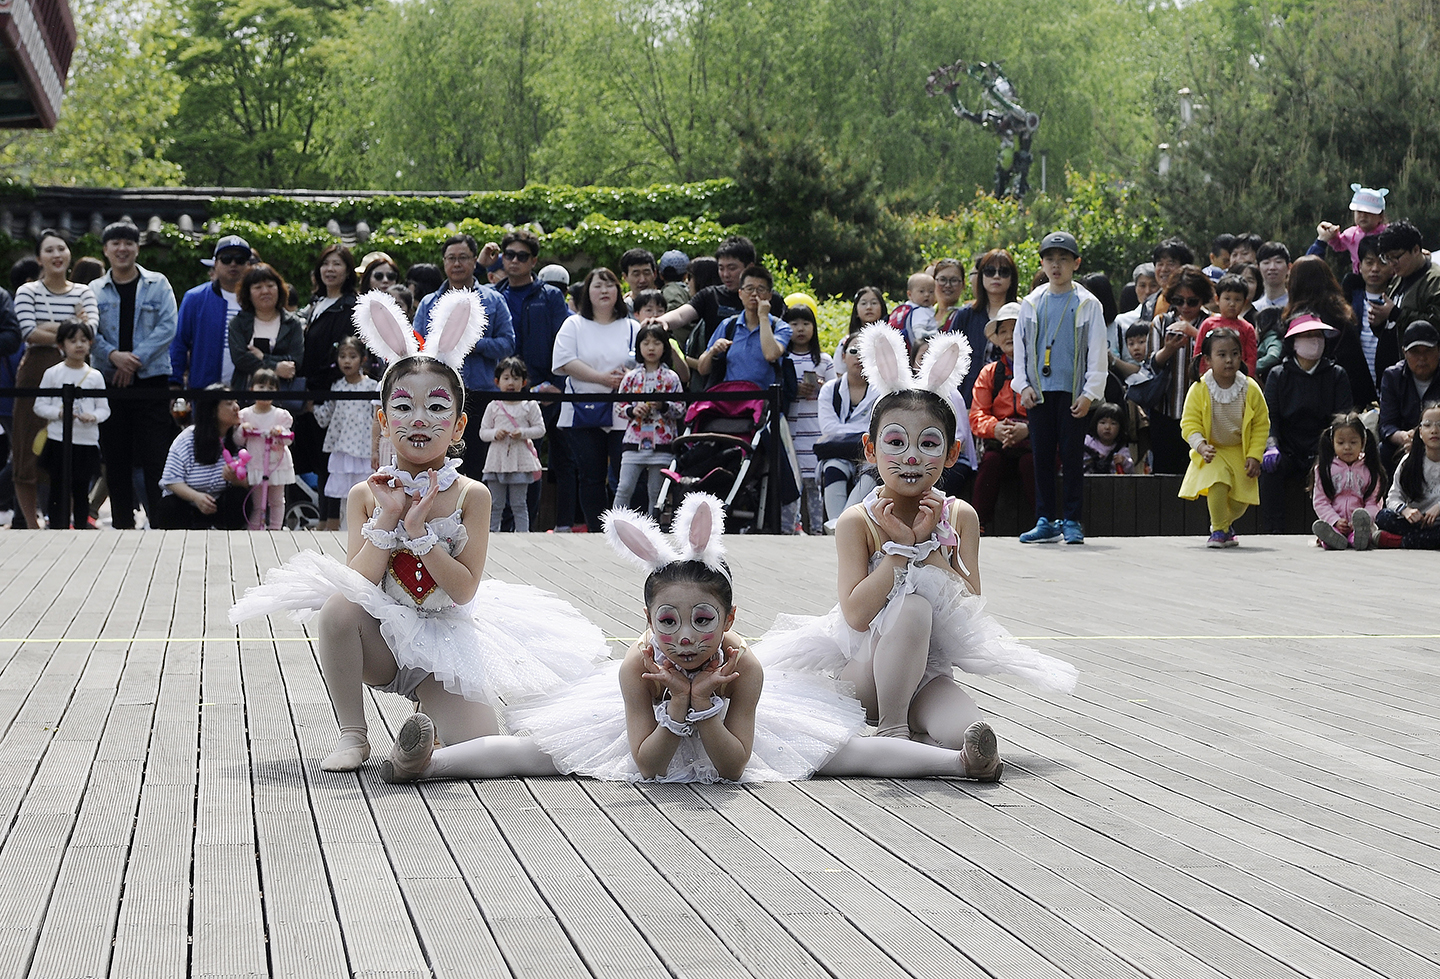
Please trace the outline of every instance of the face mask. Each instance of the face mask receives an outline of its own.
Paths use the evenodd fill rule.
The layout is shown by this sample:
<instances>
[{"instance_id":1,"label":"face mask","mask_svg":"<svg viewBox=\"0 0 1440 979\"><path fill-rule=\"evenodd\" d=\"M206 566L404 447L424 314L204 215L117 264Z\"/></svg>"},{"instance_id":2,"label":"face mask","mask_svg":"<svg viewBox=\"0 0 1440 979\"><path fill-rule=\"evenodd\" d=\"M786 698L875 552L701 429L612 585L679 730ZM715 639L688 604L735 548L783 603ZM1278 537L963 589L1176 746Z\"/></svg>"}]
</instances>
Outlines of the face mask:
<instances>
[{"instance_id":1,"label":"face mask","mask_svg":"<svg viewBox=\"0 0 1440 979\"><path fill-rule=\"evenodd\" d=\"M1317 336L1302 336L1294 341L1294 350L1297 357L1306 360L1319 360L1324 352L1324 339Z\"/></svg>"}]
</instances>

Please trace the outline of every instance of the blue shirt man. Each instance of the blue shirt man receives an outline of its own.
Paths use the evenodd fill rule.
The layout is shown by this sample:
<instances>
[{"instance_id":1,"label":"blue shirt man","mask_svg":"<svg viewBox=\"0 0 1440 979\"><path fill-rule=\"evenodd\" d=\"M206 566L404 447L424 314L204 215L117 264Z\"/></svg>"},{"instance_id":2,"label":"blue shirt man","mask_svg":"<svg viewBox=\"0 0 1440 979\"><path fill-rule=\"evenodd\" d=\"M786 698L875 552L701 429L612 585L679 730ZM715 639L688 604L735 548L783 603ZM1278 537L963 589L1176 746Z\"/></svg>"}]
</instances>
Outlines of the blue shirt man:
<instances>
[{"instance_id":1,"label":"blue shirt man","mask_svg":"<svg viewBox=\"0 0 1440 979\"><path fill-rule=\"evenodd\" d=\"M468 391L495 391L494 369L497 362L515 353L515 335L509 309L503 298L490 286L480 284L474 275L479 247L470 235L457 234L447 239L444 248L443 259L447 282L446 287L426 297L416 310L412 328L421 336L426 336L434 305L450 289L472 288L477 291L487 317L487 324L484 335L463 364L462 379Z\"/></svg>"},{"instance_id":2,"label":"blue shirt man","mask_svg":"<svg viewBox=\"0 0 1440 979\"><path fill-rule=\"evenodd\" d=\"M770 314L770 297L774 283L767 270L755 264L743 270L739 292L744 311L741 315L728 320L717 328L713 342L699 359L698 373L709 376L714 368L716 356L723 354L725 381L747 381L765 389L777 380L775 363L784 356L791 337L791 327Z\"/></svg>"}]
</instances>

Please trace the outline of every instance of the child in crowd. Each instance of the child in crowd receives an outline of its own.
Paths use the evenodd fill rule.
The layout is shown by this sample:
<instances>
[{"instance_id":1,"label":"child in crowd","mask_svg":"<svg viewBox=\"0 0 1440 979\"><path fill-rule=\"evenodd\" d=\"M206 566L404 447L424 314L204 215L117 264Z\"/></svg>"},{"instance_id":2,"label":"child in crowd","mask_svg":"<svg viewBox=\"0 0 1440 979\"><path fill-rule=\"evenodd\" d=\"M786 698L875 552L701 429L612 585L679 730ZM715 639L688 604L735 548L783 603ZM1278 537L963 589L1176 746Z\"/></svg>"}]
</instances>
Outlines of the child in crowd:
<instances>
[{"instance_id":1,"label":"child in crowd","mask_svg":"<svg viewBox=\"0 0 1440 979\"><path fill-rule=\"evenodd\" d=\"M788 306L784 319L791 327L792 333L787 355L798 379L797 394L787 413L792 442L800 470L803 498L784 506L781 525L787 533L799 525L799 511L803 500L807 521L803 529L810 534L823 535L825 518L814 445L821 435L818 398L822 386L835 377L835 365L830 355L822 351L815 316L810 307L798 302Z\"/></svg>"},{"instance_id":2,"label":"child in crowd","mask_svg":"<svg viewBox=\"0 0 1440 979\"><path fill-rule=\"evenodd\" d=\"M690 263L688 256L682 251L672 249L663 253L659 261L659 271L662 284L661 289L664 299L665 311L673 310L689 302L691 294L685 282Z\"/></svg>"},{"instance_id":3,"label":"child in crowd","mask_svg":"<svg viewBox=\"0 0 1440 979\"><path fill-rule=\"evenodd\" d=\"M344 530L343 502L355 484L363 481L379 467L378 426L374 413L379 402L358 399L346 400L330 399L314 407L315 422L326 431L322 448L328 455L328 476L322 491L322 530ZM343 337L336 345L336 365L343 375L330 386L332 391L377 392L380 383L363 372L368 353L357 336Z\"/></svg>"},{"instance_id":4,"label":"child in crowd","mask_svg":"<svg viewBox=\"0 0 1440 979\"><path fill-rule=\"evenodd\" d=\"M407 286L402 284L397 284L389 287L386 291L402 310L407 318L413 318L416 301L413 291Z\"/></svg>"},{"instance_id":5,"label":"child in crowd","mask_svg":"<svg viewBox=\"0 0 1440 979\"><path fill-rule=\"evenodd\" d=\"M1383 505L1385 478L1375 437L1358 414L1337 415L1330 427L1320 437L1315 468L1311 474L1313 503L1317 518L1311 529L1325 549L1342 550L1352 546L1357 550L1365 550L1379 545L1374 519Z\"/></svg>"},{"instance_id":6,"label":"child in crowd","mask_svg":"<svg viewBox=\"0 0 1440 979\"><path fill-rule=\"evenodd\" d=\"M257 399L254 404L240 410L241 433L251 457L248 469L248 481L252 489L245 503L248 530L282 530L285 510L285 487L297 481L289 445L293 438L293 418L289 411L275 405L270 399ZM251 391L279 391L279 378L275 371L262 367L250 376Z\"/></svg>"},{"instance_id":7,"label":"child in crowd","mask_svg":"<svg viewBox=\"0 0 1440 979\"><path fill-rule=\"evenodd\" d=\"M1133 459L1127 444L1125 411L1120 405L1109 402L1101 402L1091 414L1090 432L1085 439L1084 457L1086 473L1098 474L1132 474L1134 467Z\"/></svg>"},{"instance_id":8,"label":"child in crowd","mask_svg":"<svg viewBox=\"0 0 1440 979\"><path fill-rule=\"evenodd\" d=\"M872 286L866 286L859 289L854 296L849 328L846 335L857 335L867 326L873 323L885 321L888 316L887 304L880 289ZM835 362L839 364L844 342L843 338L834 355Z\"/></svg>"},{"instance_id":9,"label":"child in crowd","mask_svg":"<svg viewBox=\"0 0 1440 979\"><path fill-rule=\"evenodd\" d=\"M1202 271L1214 281L1218 281L1231 266L1231 252L1236 242L1236 236L1228 233L1222 233L1212 240L1209 253L1210 264L1205 267Z\"/></svg>"},{"instance_id":10,"label":"child in crowd","mask_svg":"<svg viewBox=\"0 0 1440 979\"><path fill-rule=\"evenodd\" d=\"M49 474L50 489L47 513L50 529L69 529L72 516L74 529L89 529L89 488L100 469L99 424L110 417L110 405L103 394L75 398L72 414L70 486L65 485L63 474L63 400L57 396L36 397L32 406L36 417L47 420L46 439L38 460ZM58 388L71 383L82 390L103 392L106 386L103 375L88 364L94 333L85 321L70 316L59 323L56 334L56 343L64 357L62 362L44 370L39 387Z\"/></svg>"},{"instance_id":11,"label":"child in crowd","mask_svg":"<svg viewBox=\"0 0 1440 979\"><path fill-rule=\"evenodd\" d=\"M664 294L659 290L642 290L633 297L634 307L633 318L638 322L643 323L650 319L658 319L667 311ZM690 371L684 352L683 342L674 331L667 328L666 337L672 352L668 365L679 377L683 385L689 383ZM681 330L687 337L694 324Z\"/></svg>"},{"instance_id":12,"label":"child in crowd","mask_svg":"<svg viewBox=\"0 0 1440 979\"><path fill-rule=\"evenodd\" d=\"M1012 673L1054 690L1071 691L1076 679L1075 667L1022 645L985 614L980 596L979 525L974 508L934 491L944 468L957 460L956 419L950 398L968 369L968 343L951 333L932 338L916 375L912 375L901 338L883 324L861 334L862 360L872 385L881 392L864 443L867 462L877 466L884 484L841 516L836 529L839 603L823 618L782 615L755 651L767 670L821 670L853 683L879 738L913 739L962 750L969 778L998 779L1001 766L993 734L974 701L954 677L955 668L981 674Z\"/></svg>"},{"instance_id":13,"label":"child in crowd","mask_svg":"<svg viewBox=\"0 0 1440 979\"><path fill-rule=\"evenodd\" d=\"M1317 244L1321 242L1327 243L1332 251L1347 254L1351 261L1353 274L1360 271L1359 243L1362 239L1379 235L1387 228L1385 217L1388 188L1367 188L1357 183L1351 183L1352 197L1349 207L1352 215L1352 226L1342 231L1336 223L1322 222L1317 225ZM1311 254L1317 253L1312 247Z\"/></svg>"},{"instance_id":14,"label":"child in crowd","mask_svg":"<svg viewBox=\"0 0 1440 979\"><path fill-rule=\"evenodd\" d=\"M1150 473L1149 454L1149 421L1144 408L1127 398L1123 405L1127 420L1127 430L1132 440L1131 446L1132 458L1141 462L1140 471ZM1125 329L1124 340L1128 359L1136 364L1143 364L1154 351L1152 347L1153 332L1150 322L1138 322Z\"/></svg>"},{"instance_id":15,"label":"child in crowd","mask_svg":"<svg viewBox=\"0 0 1440 979\"><path fill-rule=\"evenodd\" d=\"M482 479L491 494L490 533L499 533L503 512L508 505L514 520L514 533L528 533L530 529L527 497L529 485L541 476L542 468L533 440L545 436L545 427L539 404L533 400L509 401L496 399L486 406L479 431L480 439L492 444L487 454ZM497 387L503 393L517 393L527 390L529 378L528 368L522 358L508 357L498 362L493 376Z\"/></svg>"},{"instance_id":16,"label":"child in crowd","mask_svg":"<svg viewBox=\"0 0 1440 979\"><path fill-rule=\"evenodd\" d=\"M891 327L901 332L906 341L907 349L914 351L917 345L936 332L937 326L934 313L935 299L935 278L924 271L911 275L907 283L907 299L892 310L889 317Z\"/></svg>"},{"instance_id":17,"label":"child in crowd","mask_svg":"<svg viewBox=\"0 0 1440 979\"><path fill-rule=\"evenodd\" d=\"M678 434L678 426L685 413L685 402L669 400L619 402L616 407L616 426L624 426L623 451L615 500L615 508L629 508L641 473L646 474L647 514L657 505L663 482L663 469L675 461L670 446ZM675 354L669 344L669 337L663 326L641 326L636 333L635 357L638 365L626 373L619 386L618 393L682 393L685 386L671 366Z\"/></svg>"},{"instance_id":18,"label":"child in crowd","mask_svg":"<svg viewBox=\"0 0 1440 979\"><path fill-rule=\"evenodd\" d=\"M1212 530L1206 546L1213 548L1234 547L1239 542L1231 527L1250 505L1259 504L1258 479L1269 426L1269 414L1264 395L1256 381L1241 372L1242 348L1238 332L1222 326L1208 333L1202 351L1211 365L1199 383L1192 385L1186 397L1181 424L1181 434L1191 446L1190 461L1178 495L1185 500L1206 496Z\"/></svg>"},{"instance_id":19,"label":"child in crowd","mask_svg":"<svg viewBox=\"0 0 1440 979\"><path fill-rule=\"evenodd\" d=\"M439 737L454 742L498 731L497 708L553 691L582 676L610 654L602 633L567 603L531 587L482 579L490 524L490 495L484 486L458 473L465 429L464 388L458 370L484 330L486 316L474 290L450 290L435 306L424 348L420 348L404 314L387 294L375 290L358 298L354 320L365 345L389 364L381 384L380 423L383 437L394 445L398 465L383 467L349 493L349 546L344 561L306 550L265 574L265 584L250 590L229 612L231 622L288 609L303 622L319 614L317 655L341 732L334 749L320 764L327 771L354 771L370 756L363 690L366 685L412 699L437 722Z\"/></svg>"},{"instance_id":20,"label":"child in crowd","mask_svg":"<svg viewBox=\"0 0 1440 979\"><path fill-rule=\"evenodd\" d=\"M1020 535L1021 543L1042 543L1063 540L1067 544L1083 544L1084 441L1091 404L1102 399L1107 379L1106 325L1099 300L1073 280L1082 258L1073 235L1054 231L1040 242L1041 267L1047 282L1023 298L1015 332L1015 376L1011 383L1026 410L1034 456L1037 522L1033 529ZM1061 464L1064 491L1063 510L1056 499L1055 486L1057 451Z\"/></svg>"},{"instance_id":21,"label":"child in crowd","mask_svg":"<svg viewBox=\"0 0 1440 979\"><path fill-rule=\"evenodd\" d=\"M832 677L813 672L771 670L730 630L736 613L732 575L723 557L723 507L715 496L690 494L677 514L674 534L668 539L648 517L615 510L605 516L606 535L615 550L649 572L643 587L648 627L622 660L605 663L588 677L545 698L505 712L509 736L480 737L462 744L435 748L435 726L425 714L413 714L401 727L381 777L397 783L426 779L582 774L606 780L687 783L789 781L820 773L833 776L914 778L943 776L997 779L1001 768L989 727L980 721L963 751L898 739L858 737L865 724L862 706Z\"/></svg>"},{"instance_id":22,"label":"child in crowd","mask_svg":"<svg viewBox=\"0 0 1440 979\"><path fill-rule=\"evenodd\" d=\"M1217 314L1207 317L1201 324L1195 339L1193 355L1196 359L1196 371L1202 375L1209 368L1201 353L1205 336L1212 330L1222 327L1233 330L1239 335L1242 345L1242 359L1247 375L1256 377L1256 363L1258 348L1258 337L1254 326L1242 318L1253 291L1252 287L1239 275L1227 274L1216 283L1215 292L1218 309Z\"/></svg>"},{"instance_id":23,"label":"child in crowd","mask_svg":"<svg viewBox=\"0 0 1440 979\"><path fill-rule=\"evenodd\" d=\"M1413 549L1440 549L1440 402L1432 401L1424 404L1407 455L1400 461L1383 510L1376 516L1376 524L1382 530L1380 546Z\"/></svg>"},{"instance_id":24,"label":"child in crowd","mask_svg":"<svg viewBox=\"0 0 1440 979\"><path fill-rule=\"evenodd\" d=\"M1033 516L1035 485L1032 454L1025 409L1008 382L1013 373L1014 330L1020 307L1018 303L1006 303L985 327L985 338L1000 352L1000 357L983 367L973 388L969 419L974 438L980 441L980 458L972 495L982 534L987 526L993 528L994 514L1004 479L1011 474L1018 476L1029 514Z\"/></svg>"}]
</instances>

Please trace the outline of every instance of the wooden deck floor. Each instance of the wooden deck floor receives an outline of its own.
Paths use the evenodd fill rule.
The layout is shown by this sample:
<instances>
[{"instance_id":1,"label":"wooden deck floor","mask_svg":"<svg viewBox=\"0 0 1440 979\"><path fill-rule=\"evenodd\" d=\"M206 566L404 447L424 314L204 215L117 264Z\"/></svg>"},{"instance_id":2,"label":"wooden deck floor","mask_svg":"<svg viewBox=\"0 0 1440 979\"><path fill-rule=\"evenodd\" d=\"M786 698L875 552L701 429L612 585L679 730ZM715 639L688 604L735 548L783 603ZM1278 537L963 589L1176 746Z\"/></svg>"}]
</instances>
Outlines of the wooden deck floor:
<instances>
[{"instance_id":1,"label":"wooden deck floor","mask_svg":"<svg viewBox=\"0 0 1440 979\"><path fill-rule=\"evenodd\" d=\"M755 787L637 787L563 778L390 787L368 766L356 777L317 769L336 732L309 641L288 619L229 627L224 614L235 595L300 546L341 550L327 534L13 533L0 542L0 977L407 976L1162 977L1440 977L1440 686L1434 554L1318 552L1298 538L1248 538L1238 551L1207 552L1197 539L1136 539L1048 549L989 539L982 550L990 606L1012 631L1078 663L1083 685L1074 697L1045 697L1006 682L974 682L1008 758L1003 784L838 779ZM494 540L489 573L561 591L616 637L639 630L638 573L614 560L598 537L529 536ZM779 610L820 611L832 602L834 555L826 540L733 539L743 631L758 635ZM377 694L371 736L380 756L408 704Z\"/></svg>"}]
</instances>

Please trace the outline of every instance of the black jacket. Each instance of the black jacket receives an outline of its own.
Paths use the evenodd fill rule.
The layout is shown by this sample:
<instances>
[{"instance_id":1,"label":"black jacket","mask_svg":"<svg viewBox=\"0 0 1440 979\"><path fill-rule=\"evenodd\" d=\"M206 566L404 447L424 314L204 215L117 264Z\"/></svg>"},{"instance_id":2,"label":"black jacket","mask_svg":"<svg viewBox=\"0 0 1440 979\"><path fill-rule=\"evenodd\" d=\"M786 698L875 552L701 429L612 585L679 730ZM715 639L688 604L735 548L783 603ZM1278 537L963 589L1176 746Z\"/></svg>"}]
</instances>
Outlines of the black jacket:
<instances>
[{"instance_id":1,"label":"black jacket","mask_svg":"<svg viewBox=\"0 0 1440 979\"><path fill-rule=\"evenodd\" d=\"M1351 411L1353 407L1350 381L1344 369L1328 359L1322 359L1313 373L1304 372L1291 354L1270 372L1264 389L1271 420L1271 434L1283 455L1292 459L1313 460L1317 453L1319 436L1330 425L1334 415Z\"/></svg>"},{"instance_id":2,"label":"black jacket","mask_svg":"<svg viewBox=\"0 0 1440 979\"><path fill-rule=\"evenodd\" d=\"M357 297L353 294L345 294L317 316L310 318L305 332L304 355L299 374L304 377L306 388L311 391L329 391L342 374L335 362L335 346L341 338L355 333L352 319Z\"/></svg>"}]
</instances>

